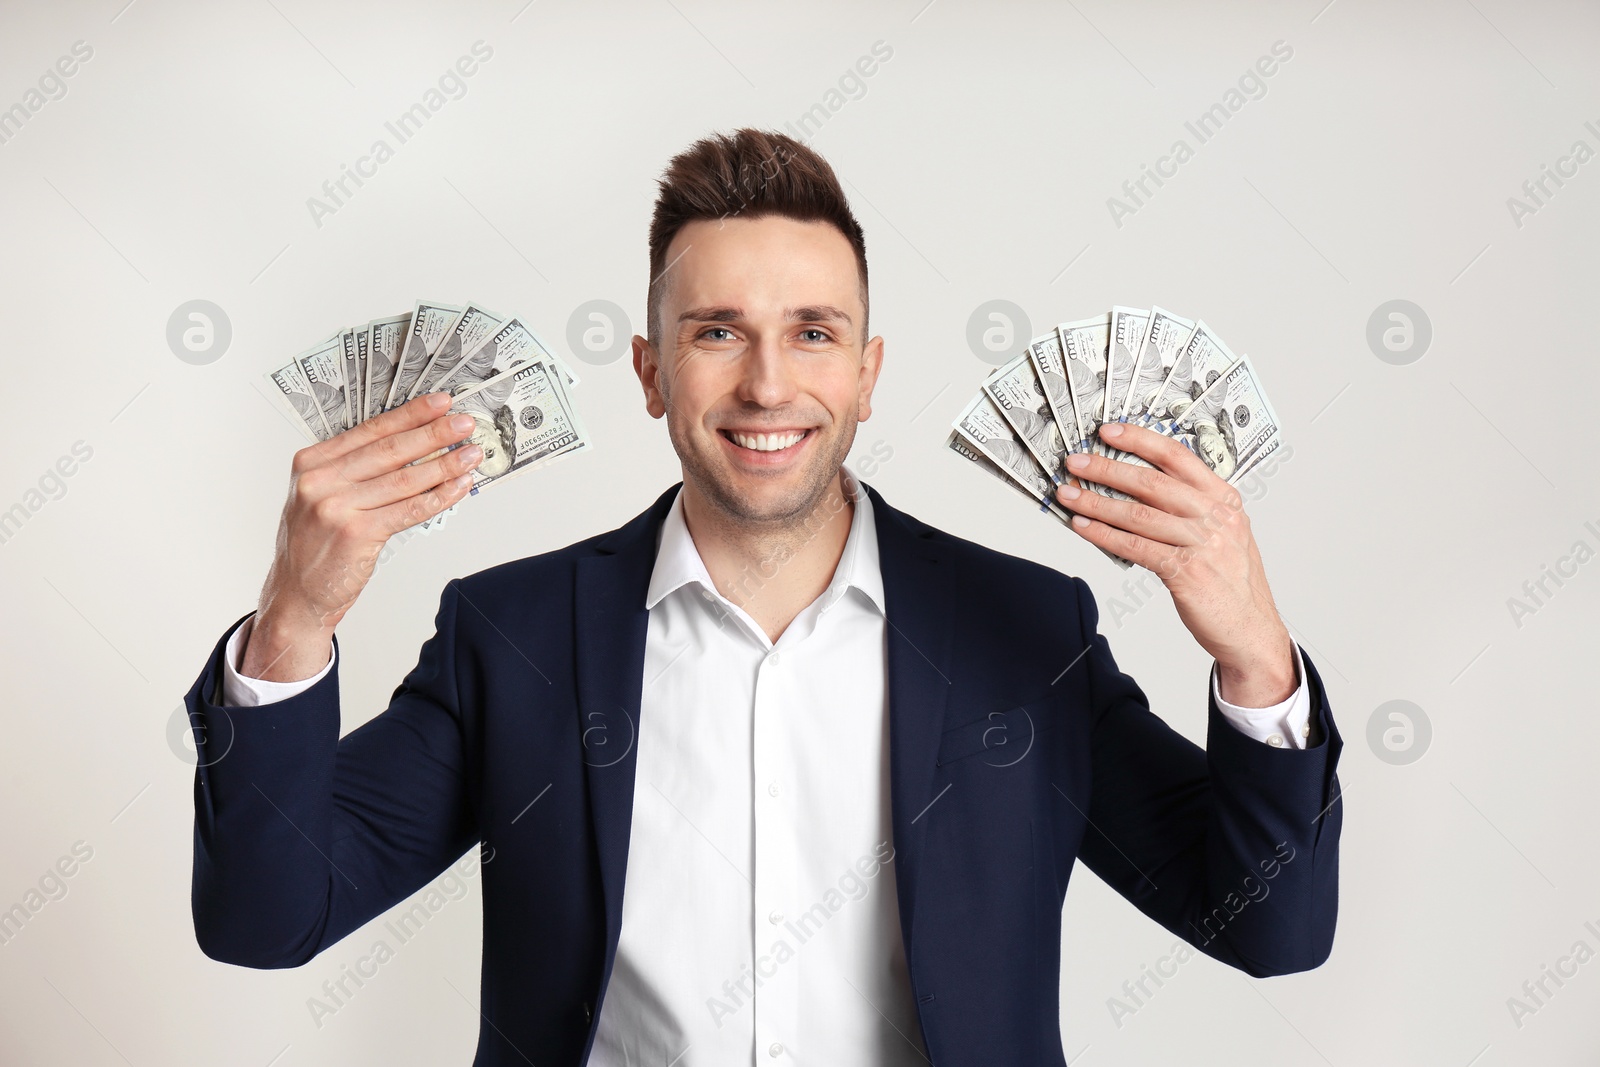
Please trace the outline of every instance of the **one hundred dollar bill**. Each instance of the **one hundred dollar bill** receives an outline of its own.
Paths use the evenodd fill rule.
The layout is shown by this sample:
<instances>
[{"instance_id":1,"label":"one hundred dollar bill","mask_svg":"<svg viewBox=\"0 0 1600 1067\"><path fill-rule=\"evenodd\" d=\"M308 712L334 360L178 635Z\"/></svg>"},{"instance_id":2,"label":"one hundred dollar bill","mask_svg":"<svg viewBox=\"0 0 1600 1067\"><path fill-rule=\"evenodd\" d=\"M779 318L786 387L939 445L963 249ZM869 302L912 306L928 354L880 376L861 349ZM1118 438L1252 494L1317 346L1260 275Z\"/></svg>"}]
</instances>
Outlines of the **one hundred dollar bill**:
<instances>
[{"instance_id":1,"label":"one hundred dollar bill","mask_svg":"<svg viewBox=\"0 0 1600 1067\"><path fill-rule=\"evenodd\" d=\"M359 423L360 389L362 378L357 330L349 328L340 334L340 359L345 403L342 429L349 429Z\"/></svg>"},{"instance_id":2,"label":"one hundred dollar bill","mask_svg":"<svg viewBox=\"0 0 1600 1067\"><path fill-rule=\"evenodd\" d=\"M451 411L470 415L477 425L467 441L483 448L483 459L473 473L473 492L559 456L573 454L593 447L575 413L565 406L555 380L559 370L537 359L507 373L494 376L455 397Z\"/></svg>"},{"instance_id":3,"label":"one hundred dollar bill","mask_svg":"<svg viewBox=\"0 0 1600 1067\"><path fill-rule=\"evenodd\" d=\"M417 301L408 317L408 327L402 348L396 364L396 371L385 406L385 410L399 406L411 398L412 392L428 362L462 312L463 308L431 302Z\"/></svg>"},{"instance_id":4,"label":"one hundred dollar bill","mask_svg":"<svg viewBox=\"0 0 1600 1067\"><path fill-rule=\"evenodd\" d=\"M1063 463L1067 449L1044 391L1044 387L1029 355L1025 352L1009 361L983 383L982 388L1049 476L1053 484L1059 484L1066 475Z\"/></svg>"},{"instance_id":5,"label":"one hundred dollar bill","mask_svg":"<svg viewBox=\"0 0 1600 1067\"><path fill-rule=\"evenodd\" d=\"M1102 422L1117 421L1121 419L1134 378L1138 358L1151 317L1151 310L1115 305L1110 314L1108 369L1108 380Z\"/></svg>"},{"instance_id":6,"label":"one hundred dollar bill","mask_svg":"<svg viewBox=\"0 0 1600 1067\"><path fill-rule=\"evenodd\" d=\"M443 391L440 384L505 321L506 317L469 304L462 311L432 354L428 363L409 394L408 399L433 391Z\"/></svg>"},{"instance_id":7,"label":"one hundred dollar bill","mask_svg":"<svg viewBox=\"0 0 1600 1067\"><path fill-rule=\"evenodd\" d=\"M1101 414L1104 410L1110 318L1109 314L1060 324L1057 329L1079 424L1074 451L1094 451Z\"/></svg>"},{"instance_id":8,"label":"one hundred dollar bill","mask_svg":"<svg viewBox=\"0 0 1600 1067\"><path fill-rule=\"evenodd\" d=\"M326 441L331 435L325 423L312 389L298 360L266 375L283 404L296 418L305 434L315 441Z\"/></svg>"},{"instance_id":9,"label":"one hundred dollar bill","mask_svg":"<svg viewBox=\"0 0 1600 1067\"><path fill-rule=\"evenodd\" d=\"M516 316L503 322L481 340L476 349L460 360L455 368L435 383L434 389L455 394L472 387L494 375L507 373L527 362L535 360L543 361L557 371L555 380L563 398L568 400L564 383L555 359L533 332Z\"/></svg>"},{"instance_id":10,"label":"one hundred dollar bill","mask_svg":"<svg viewBox=\"0 0 1600 1067\"><path fill-rule=\"evenodd\" d=\"M1078 441L1078 420L1058 332L1052 330L1029 341L1028 353L1043 388L1045 397L1068 455L1076 450Z\"/></svg>"},{"instance_id":11,"label":"one hundred dollar bill","mask_svg":"<svg viewBox=\"0 0 1600 1067\"><path fill-rule=\"evenodd\" d=\"M1151 311L1124 408L1119 417L1124 421L1146 426L1151 421L1152 409L1177 360L1180 351L1194 329L1196 323L1155 306Z\"/></svg>"},{"instance_id":12,"label":"one hundred dollar bill","mask_svg":"<svg viewBox=\"0 0 1600 1067\"><path fill-rule=\"evenodd\" d=\"M1244 356L1208 389L1192 402L1178 401L1182 408L1176 415L1173 427L1179 432L1191 435L1196 452L1219 477L1229 480L1244 469L1262 449L1279 437L1279 423L1250 360Z\"/></svg>"},{"instance_id":13,"label":"one hundred dollar bill","mask_svg":"<svg viewBox=\"0 0 1600 1067\"><path fill-rule=\"evenodd\" d=\"M368 325L369 336L367 377L365 391L364 418L371 418L383 412L392 385L399 352L404 341L410 316L409 314L372 320Z\"/></svg>"},{"instance_id":14,"label":"one hundred dollar bill","mask_svg":"<svg viewBox=\"0 0 1600 1067\"><path fill-rule=\"evenodd\" d=\"M343 422L346 410L345 383L342 365L342 350L341 335L336 336L296 357L296 362L300 367L317 407L324 431L329 438L345 430Z\"/></svg>"},{"instance_id":15,"label":"one hundred dollar bill","mask_svg":"<svg viewBox=\"0 0 1600 1067\"><path fill-rule=\"evenodd\" d=\"M996 464L1035 499L1045 502L1053 498L1055 483L1003 415L993 399L985 392L980 392L957 417L952 424L957 433Z\"/></svg>"},{"instance_id":16,"label":"one hundred dollar bill","mask_svg":"<svg viewBox=\"0 0 1600 1067\"><path fill-rule=\"evenodd\" d=\"M1196 400L1239 360L1205 322L1199 320L1179 351L1168 377L1151 409L1151 414L1158 420L1172 420L1181 412L1177 405Z\"/></svg>"}]
</instances>

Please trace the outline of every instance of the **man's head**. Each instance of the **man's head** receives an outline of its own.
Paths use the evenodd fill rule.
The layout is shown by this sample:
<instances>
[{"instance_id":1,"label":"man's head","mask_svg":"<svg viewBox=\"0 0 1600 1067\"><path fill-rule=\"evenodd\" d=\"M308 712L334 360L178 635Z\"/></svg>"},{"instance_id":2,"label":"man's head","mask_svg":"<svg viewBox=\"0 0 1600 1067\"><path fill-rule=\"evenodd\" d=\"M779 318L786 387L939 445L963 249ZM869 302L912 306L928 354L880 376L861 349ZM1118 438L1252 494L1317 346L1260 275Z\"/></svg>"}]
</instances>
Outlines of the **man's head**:
<instances>
[{"instance_id":1,"label":"man's head","mask_svg":"<svg viewBox=\"0 0 1600 1067\"><path fill-rule=\"evenodd\" d=\"M829 165L811 149L781 134L742 130L698 141L670 162L661 180L650 235L649 336L633 338L634 361L652 417L666 416L671 440L683 464L685 483L728 520L747 525L785 527L803 519L822 499L849 451L857 423L869 417L871 394L882 358L882 338L867 339L867 273L862 232Z\"/></svg>"}]
</instances>

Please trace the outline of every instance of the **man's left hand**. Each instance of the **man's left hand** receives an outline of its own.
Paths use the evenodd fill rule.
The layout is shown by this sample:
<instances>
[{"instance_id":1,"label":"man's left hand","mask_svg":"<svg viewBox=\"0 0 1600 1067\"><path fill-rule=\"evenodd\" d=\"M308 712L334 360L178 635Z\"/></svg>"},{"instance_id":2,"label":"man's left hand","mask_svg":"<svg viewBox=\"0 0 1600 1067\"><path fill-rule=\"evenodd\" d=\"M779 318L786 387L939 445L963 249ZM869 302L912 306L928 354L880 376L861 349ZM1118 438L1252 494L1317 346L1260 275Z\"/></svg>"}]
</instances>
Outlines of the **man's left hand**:
<instances>
[{"instance_id":1,"label":"man's left hand","mask_svg":"<svg viewBox=\"0 0 1600 1067\"><path fill-rule=\"evenodd\" d=\"M1179 442L1153 430L1130 424L1106 423L1099 434L1107 444L1145 459L1149 467L1082 452L1066 457L1067 474L1124 492L1135 499L1119 500L1070 485L1059 486L1056 497L1074 514L1073 529L1091 543L1153 571L1171 592L1179 617L1200 645L1217 661L1221 698L1243 707L1268 707L1289 698L1298 684L1292 640L1275 606L1240 493Z\"/></svg>"}]
</instances>

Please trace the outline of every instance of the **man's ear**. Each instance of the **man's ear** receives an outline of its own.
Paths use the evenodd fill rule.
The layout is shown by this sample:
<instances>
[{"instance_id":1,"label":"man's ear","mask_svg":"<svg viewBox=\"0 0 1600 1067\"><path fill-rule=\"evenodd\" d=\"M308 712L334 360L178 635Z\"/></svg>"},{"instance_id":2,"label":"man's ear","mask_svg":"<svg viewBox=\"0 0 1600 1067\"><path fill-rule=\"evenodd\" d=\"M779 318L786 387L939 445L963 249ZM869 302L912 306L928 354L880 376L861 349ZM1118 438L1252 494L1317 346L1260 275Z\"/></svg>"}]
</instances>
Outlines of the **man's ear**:
<instances>
[{"instance_id":1,"label":"man's ear","mask_svg":"<svg viewBox=\"0 0 1600 1067\"><path fill-rule=\"evenodd\" d=\"M661 368L658 354L654 346L644 337L635 334L632 338L633 365L644 392L647 412L655 419L662 418L666 412L666 406L660 387Z\"/></svg>"},{"instance_id":2,"label":"man's ear","mask_svg":"<svg viewBox=\"0 0 1600 1067\"><path fill-rule=\"evenodd\" d=\"M859 399L858 422L864 422L871 416L871 398L882 365L884 341L881 335L872 338L865 346L859 377Z\"/></svg>"}]
</instances>

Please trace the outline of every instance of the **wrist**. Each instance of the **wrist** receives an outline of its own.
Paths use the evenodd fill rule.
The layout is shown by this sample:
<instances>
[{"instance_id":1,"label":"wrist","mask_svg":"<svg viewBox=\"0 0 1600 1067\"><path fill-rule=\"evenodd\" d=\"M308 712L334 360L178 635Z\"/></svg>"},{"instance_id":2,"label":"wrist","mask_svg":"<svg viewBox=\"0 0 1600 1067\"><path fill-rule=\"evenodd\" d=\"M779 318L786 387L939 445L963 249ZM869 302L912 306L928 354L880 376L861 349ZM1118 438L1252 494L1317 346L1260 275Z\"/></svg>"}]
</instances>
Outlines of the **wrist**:
<instances>
[{"instance_id":1,"label":"wrist","mask_svg":"<svg viewBox=\"0 0 1600 1067\"><path fill-rule=\"evenodd\" d=\"M262 681L294 682L313 677L326 666L332 653L333 628L314 618L299 618L266 608L244 623L248 629L237 669L242 676Z\"/></svg>"},{"instance_id":2,"label":"wrist","mask_svg":"<svg viewBox=\"0 0 1600 1067\"><path fill-rule=\"evenodd\" d=\"M1217 679L1219 692L1223 700L1240 707L1269 708L1288 699L1300 684L1293 641L1286 629L1282 629L1274 638L1241 657L1217 660Z\"/></svg>"}]
</instances>

